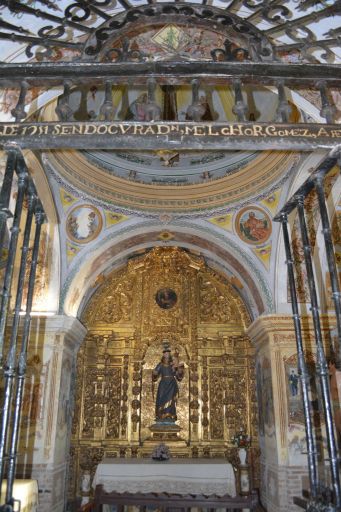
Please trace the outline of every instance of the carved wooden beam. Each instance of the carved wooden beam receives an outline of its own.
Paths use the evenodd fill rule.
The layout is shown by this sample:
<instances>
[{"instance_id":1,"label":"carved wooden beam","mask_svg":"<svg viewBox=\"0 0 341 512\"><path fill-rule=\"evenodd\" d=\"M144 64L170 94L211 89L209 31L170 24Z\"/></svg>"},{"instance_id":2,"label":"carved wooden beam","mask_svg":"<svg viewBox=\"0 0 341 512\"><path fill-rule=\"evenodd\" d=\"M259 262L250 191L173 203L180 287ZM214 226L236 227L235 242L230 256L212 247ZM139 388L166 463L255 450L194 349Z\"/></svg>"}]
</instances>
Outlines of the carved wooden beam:
<instances>
[{"instance_id":1,"label":"carved wooden beam","mask_svg":"<svg viewBox=\"0 0 341 512\"><path fill-rule=\"evenodd\" d=\"M17 147L23 149L60 149L64 148L81 149L106 149L155 150L159 149L194 150L265 150L270 149L311 151L318 148L322 149L333 148L341 144L341 126L329 124L312 124L259 123L241 122L232 123L156 122L143 123L133 122L52 122L50 123L0 123L0 148L6 148Z\"/></svg>"},{"instance_id":2,"label":"carved wooden beam","mask_svg":"<svg viewBox=\"0 0 341 512\"><path fill-rule=\"evenodd\" d=\"M240 78L245 83L259 83L269 85L273 85L277 80L284 79L287 86L294 85L310 85L316 81L325 81L327 86L336 86L341 84L341 66L332 64L285 64L277 62L266 63L238 62L218 62L186 61L176 62L159 61L155 62L127 62L113 63L79 62L7 64L0 64L0 81L1 87L10 87L25 80L32 85L49 87L53 85L60 85L67 79L72 80L74 84L97 81L103 83L107 80L117 83L131 79L135 83L146 83L146 77L151 76L157 78L159 83L165 82L174 84L188 81L188 83L196 77L205 79L205 84L211 84L226 83L226 79Z\"/></svg>"}]
</instances>

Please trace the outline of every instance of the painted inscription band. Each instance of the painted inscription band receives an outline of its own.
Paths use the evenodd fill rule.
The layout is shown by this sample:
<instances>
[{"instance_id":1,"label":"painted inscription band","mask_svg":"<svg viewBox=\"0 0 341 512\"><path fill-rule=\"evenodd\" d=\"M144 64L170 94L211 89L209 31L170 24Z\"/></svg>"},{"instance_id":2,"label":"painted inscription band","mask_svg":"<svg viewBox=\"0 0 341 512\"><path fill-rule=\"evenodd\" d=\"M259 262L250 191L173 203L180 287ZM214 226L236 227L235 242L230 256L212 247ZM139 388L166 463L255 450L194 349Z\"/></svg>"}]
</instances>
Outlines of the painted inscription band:
<instances>
[{"instance_id":1,"label":"painted inscription band","mask_svg":"<svg viewBox=\"0 0 341 512\"><path fill-rule=\"evenodd\" d=\"M162 136L169 135L178 138L189 136L215 138L213 137L260 138L275 138L282 137L319 139L317 138L337 139L341 140L341 129L335 125L303 124L297 125L254 123L166 123L159 122L153 123L114 123L102 122L82 123L67 122L65 123L0 123L0 141L4 144L6 139L21 138L36 136L44 136L61 137L70 135L79 136L109 135L118 136L126 135L133 136Z\"/></svg>"}]
</instances>

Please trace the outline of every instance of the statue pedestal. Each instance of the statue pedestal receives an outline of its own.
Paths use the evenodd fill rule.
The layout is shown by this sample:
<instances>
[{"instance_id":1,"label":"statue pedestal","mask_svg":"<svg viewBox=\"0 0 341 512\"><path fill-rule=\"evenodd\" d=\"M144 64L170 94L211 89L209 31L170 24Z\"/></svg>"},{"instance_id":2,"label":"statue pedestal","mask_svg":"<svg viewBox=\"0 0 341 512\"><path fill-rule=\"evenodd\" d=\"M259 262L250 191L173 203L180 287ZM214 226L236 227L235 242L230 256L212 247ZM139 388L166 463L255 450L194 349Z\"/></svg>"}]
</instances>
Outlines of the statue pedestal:
<instances>
[{"instance_id":1,"label":"statue pedestal","mask_svg":"<svg viewBox=\"0 0 341 512\"><path fill-rule=\"evenodd\" d=\"M161 423L155 423L149 427L152 434L151 440L156 441L162 442L177 441L182 441L179 435L180 430L181 432L181 427L175 423L165 423L159 422Z\"/></svg>"},{"instance_id":2,"label":"statue pedestal","mask_svg":"<svg viewBox=\"0 0 341 512\"><path fill-rule=\"evenodd\" d=\"M151 456L152 453L155 448L162 443L166 445L170 451L171 457L180 457L188 451L188 446L186 441L179 436L181 430L180 426L174 423L157 423L157 422L149 427L152 435L141 443L143 447L141 453Z\"/></svg>"}]
</instances>

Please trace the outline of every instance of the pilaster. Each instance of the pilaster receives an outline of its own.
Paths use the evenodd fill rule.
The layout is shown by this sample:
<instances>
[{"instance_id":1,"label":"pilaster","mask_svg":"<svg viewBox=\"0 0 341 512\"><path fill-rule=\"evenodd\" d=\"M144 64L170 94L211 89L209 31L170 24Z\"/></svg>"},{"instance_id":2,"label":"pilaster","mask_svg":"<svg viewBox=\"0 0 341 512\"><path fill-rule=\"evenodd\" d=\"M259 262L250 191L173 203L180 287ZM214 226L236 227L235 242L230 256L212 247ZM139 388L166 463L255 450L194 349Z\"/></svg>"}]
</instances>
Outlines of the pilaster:
<instances>
[{"instance_id":1,"label":"pilaster","mask_svg":"<svg viewBox=\"0 0 341 512\"><path fill-rule=\"evenodd\" d=\"M247 330L256 352L256 369L261 457L261 497L263 505L271 512L298 511L292 501L293 496L301 495L302 488L308 488L308 476L304 421L301 390L298 379L296 339L292 317L287 315L265 315L256 319ZM301 318L304 350L308 364L314 366L316 353L312 317L307 315ZM335 319L331 316L321 314L321 322L326 352L328 353L330 341L330 331L335 327Z\"/></svg>"},{"instance_id":2,"label":"pilaster","mask_svg":"<svg viewBox=\"0 0 341 512\"><path fill-rule=\"evenodd\" d=\"M69 462L69 450L71 426L73 407L76 360L77 353L86 333L86 328L75 318L60 315L49 317L33 317L32 321L27 361L27 377L25 383L25 390L21 426L18 467L18 474L38 480L40 496L39 503L39 510L49 510L53 512L59 512L64 509L65 491L65 484Z\"/></svg>"}]
</instances>

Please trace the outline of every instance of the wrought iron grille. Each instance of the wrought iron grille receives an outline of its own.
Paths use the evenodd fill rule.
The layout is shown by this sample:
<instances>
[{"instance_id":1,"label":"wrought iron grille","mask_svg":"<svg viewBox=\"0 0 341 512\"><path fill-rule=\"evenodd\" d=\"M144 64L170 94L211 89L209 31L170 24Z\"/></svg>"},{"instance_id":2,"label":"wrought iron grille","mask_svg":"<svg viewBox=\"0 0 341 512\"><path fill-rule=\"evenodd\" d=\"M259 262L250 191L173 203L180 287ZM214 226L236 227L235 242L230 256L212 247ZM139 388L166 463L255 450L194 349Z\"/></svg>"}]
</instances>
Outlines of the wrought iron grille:
<instances>
[{"instance_id":1,"label":"wrought iron grille","mask_svg":"<svg viewBox=\"0 0 341 512\"><path fill-rule=\"evenodd\" d=\"M15 174L17 178L17 186L16 201L10 235L4 280L1 296L0 313L0 367L4 377L4 397L0 425L0 489L5 475L7 479L7 483L5 500L6 504L0 509L13 510L13 488L17 457L18 436L26 370L27 348L29 337L32 305L40 239L41 227L46 218L34 184L30 176L22 154L16 150L9 150L7 158L7 163L3 182L0 194L0 251L3 247L7 220L12 215L9 209L10 199L14 189ZM16 253L21 252L13 318L9 320L10 298ZM25 273L28 269L29 275L24 323L21 336L19 332L20 314L22 307L25 284ZM27 204L27 211L22 246L20 251L18 246L20 227L25 200ZM28 268L28 258L30 238L34 228L34 240L31 263ZM6 324L11 324L9 342L4 351Z\"/></svg>"},{"instance_id":2,"label":"wrought iron grille","mask_svg":"<svg viewBox=\"0 0 341 512\"><path fill-rule=\"evenodd\" d=\"M329 374L326 355L323 344L319 310L319 304L314 273L310 236L307 228L305 199L312 190L316 191L317 195L330 277L336 318L337 336L333 349L335 356L337 368L341 369L341 298L338 275L333 246L331 228L325 199L324 184L325 177L332 168L340 165L340 153L338 149L331 152L299 189L276 216L274 220L282 224L292 308L298 355L298 370L302 387L307 445L308 466L310 481L310 499L309 510L340 510L341 504L341 494L339 464L337 442L334 429L330 393ZM326 432L331 480L331 494L326 483L321 481L318 468L319 462L317 446L316 431L313 423L311 405L309 400L310 384L304 350L301 324L295 280L293 250L288 231L288 215L295 210L297 210L304 253L304 259L307 272L317 358L317 376L319 380L321 389L321 398L323 413L326 424Z\"/></svg>"},{"instance_id":3,"label":"wrought iron grille","mask_svg":"<svg viewBox=\"0 0 341 512\"><path fill-rule=\"evenodd\" d=\"M293 0L289 2L282 2L278 0L216 0L191 3L179 2L165 4L147 0L81 0L73 2L69 0L1 0L0 39L8 41L18 49L24 46L26 57L41 60L55 60L57 49L68 50L68 57L61 60L72 60L80 58L91 58L98 54L109 33L132 22L150 20L161 15L171 18L179 14L185 14L192 20L196 18L214 20L227 26L233 24L236 30L240 29L251 34L262 32L263 40L259 42L258 59L265 61L273 58L265 41L270 41L275 51L275 58L281 59L285 54L289 60L314 63L336 63L340 57L340 22L341 4L340 0ZM85 54L81 56L89 36L95 39L97 45L86 48ZM328 29L322 29L328 22ZM219 8L219 14L214 11Z\"/></svg>"}]
</instances>

